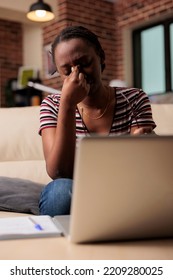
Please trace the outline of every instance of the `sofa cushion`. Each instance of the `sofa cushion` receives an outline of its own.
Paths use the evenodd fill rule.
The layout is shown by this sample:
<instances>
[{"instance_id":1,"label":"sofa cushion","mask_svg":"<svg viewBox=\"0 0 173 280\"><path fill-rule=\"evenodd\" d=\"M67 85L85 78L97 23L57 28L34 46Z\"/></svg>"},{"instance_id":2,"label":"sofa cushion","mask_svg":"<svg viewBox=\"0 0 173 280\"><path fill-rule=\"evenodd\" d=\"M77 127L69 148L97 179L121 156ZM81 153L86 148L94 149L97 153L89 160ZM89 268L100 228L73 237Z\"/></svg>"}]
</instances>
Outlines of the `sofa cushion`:
<instances>
[{"instance_id":1,"label":"sofa cushion","mask_svg":"<svg viewBox=\"0 0 173 280\"><path fill-rule=\"evenodd\" d=\"M43 184L36 183L29 180L22 179L18 178L0 177L0 211L6 211L24 213L28 213L37 215L39 214L39 210L38 203L41 191L44 186Z\"/></svg>"},{"instance_id":2,"label":"sofa cushion","mask_svg":"<svg viewBox=\"0 0 173 280\"><path fill-rule=\"evenodd\" d=\"M0 177L3 176L13 178L19 178L33 181L38 183L45 184L49 183L51 180L51 179L47 174L46 170L45 161L43 160L36 160L16 161L12 160L14 161L0 161Z\"/></svg>"},{"instance_id":3,"label":"sofa cushion","mask_svg":"<svg viewBox=\"0 0 173 280\"><path fill-rule=\"evenodd\" d=\"M40 110L39 106L29 106L27 107L1 108L0 109L0 120L1 118L0 127L1 135L4 136L0 138L0 151L1 149L0 160L3 161L11 161L16 160L14 161L31 160L39 160L44 159L42 146L42 142L41 138L38 133L39 127L40 126L39 121L39 110Z\"/></svg>"},{"instance_id":4,"label":"sofa cushion","mask_svg":"<svg viewBox=\"0 0 173 280\"><path fill-rule=\"evenodd\" d=\"M46 167L43 152L42 143L42 139L39 135L38 132L40 124L39 119L40 106L27 106L29 107L0 108L0 120L1 118L0 127L1 134L0 141L0 176L13 177L25 179L30 180L43 184L47 184L51 180L46 171Z\"/></svg>"},{"instance_id":5,"label":"sofa cushion","mask_svg":"<svg viewBox=\"0 0 173 280\"><path fill-rule=\"evenodd\" d=\"M161 135L173 135L173 104L151 104L152 108L153 118L157 126L155 129L156 134Z\"/></svg>"}]
</instances>

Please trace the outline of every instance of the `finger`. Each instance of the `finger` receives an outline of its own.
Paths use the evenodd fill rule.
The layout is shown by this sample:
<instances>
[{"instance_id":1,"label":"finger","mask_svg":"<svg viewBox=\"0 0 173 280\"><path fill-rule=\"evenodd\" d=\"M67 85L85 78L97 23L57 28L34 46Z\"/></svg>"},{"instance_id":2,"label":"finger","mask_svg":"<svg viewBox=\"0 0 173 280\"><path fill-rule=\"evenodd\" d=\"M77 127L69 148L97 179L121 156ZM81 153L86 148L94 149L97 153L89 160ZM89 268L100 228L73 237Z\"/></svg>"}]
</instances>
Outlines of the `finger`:
<instances>
[{"instance_id":1,"label":"finger","mask_svg":"<svg viewBox=\"0 0 173 280\"><path fill-rule=\"evenodd\" d=\"M85 88L87 94L88 94L90 90L90 86L87 82L85 77L83 73L79 73L79 80L84 88Z\"/></svg>"},{"instance_id":2,"label":"finger","mask_svg":"<svg viewBox=\"0 0 173 280\"><path fill-rule=\"evenodd\" d=\"M79 67L78 66L75 66L71 67L71 72L74 73L78 73L79 75Z\"/></svg>"},{"instance_id":3,"label":"finger","mask_svg":"<svg viewBox=\"0 0 173 280\"><path fill-rule=\"evenodd\" d=\"M145 127L147 128L138 128L133 131L134 136L135 135L148 134L150 134L152 131L153 130L149 127Z\"/></svg>"},{"instance_id":4,"label":"finger","mask_svg":"<svg viewBox=\"0 0 173 280\"><path fill-rule=\"evenodd\" d=\"M148 134L152 133L152 128L150 127L144 127L143 130L143 134Z\"/></svg>"},{"instance_id":5,"label":"finger","mask_svg":"<svg viewBox=\"0 0 173 280\"><path fill-rule=\"evenodd\" d=\"M133 133L134 135L138 135L143 134L143 130L140 128L138 128L134 130Z\"/></svg>"},{"instance_id":6,"label":"finger","mask_svg":"<svg viewBox=\"0 0 173 280\"><path fill-rule=\"evenodd\" d=\"M85 79L84 74L80 72L79 75L79 79L82 83Z\"/></svg>"},{"instance_id":7,"label":"finger","mask_svg":"<svg viewBox=\"0 0 173 280\"><path fill-rule=\"evenodd\" d=\"M73 80L77 80L79 77L79 70L77 66L73 66L75 67L71 67L71 72L70 76Z\"/></svg>"}]
</instances>

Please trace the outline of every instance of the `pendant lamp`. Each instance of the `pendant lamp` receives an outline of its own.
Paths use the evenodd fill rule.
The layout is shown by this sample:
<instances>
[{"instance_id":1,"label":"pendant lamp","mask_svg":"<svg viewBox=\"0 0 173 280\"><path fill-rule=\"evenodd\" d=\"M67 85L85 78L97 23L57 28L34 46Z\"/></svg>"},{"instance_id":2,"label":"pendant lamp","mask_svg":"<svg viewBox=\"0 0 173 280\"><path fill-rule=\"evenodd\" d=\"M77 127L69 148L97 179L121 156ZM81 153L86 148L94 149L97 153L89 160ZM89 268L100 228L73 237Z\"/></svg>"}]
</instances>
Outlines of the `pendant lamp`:
<instances>
[{"instance_id":1,"label":"pendant lamp","mask_svg":"<svg viewBox=\"0 0 173 280\"><path fill-rule=\"evenodd\" d=\"M50 6L46 3L43 2L43 0L38 0L37 2L31 5L28 13L27 14L27 18L31 20L31 21L42 22L46 22L51 20L55 17Z\"/></svg>"}]
</instances>

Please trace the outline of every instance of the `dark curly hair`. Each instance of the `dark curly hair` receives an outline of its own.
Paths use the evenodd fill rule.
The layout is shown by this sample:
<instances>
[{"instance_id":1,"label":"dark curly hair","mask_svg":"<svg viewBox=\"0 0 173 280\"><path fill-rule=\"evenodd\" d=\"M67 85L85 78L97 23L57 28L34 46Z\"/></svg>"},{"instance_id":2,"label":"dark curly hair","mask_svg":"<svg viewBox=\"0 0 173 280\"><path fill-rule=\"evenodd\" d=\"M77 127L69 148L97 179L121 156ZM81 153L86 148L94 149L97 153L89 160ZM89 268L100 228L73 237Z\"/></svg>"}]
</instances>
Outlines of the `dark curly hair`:
<instances>
[{"instance_id":1,"label":"dark curly hair","mask_svg":"<svg viewBox=\"0 0 173 280\"><path fill-rule=\"evenodd\" d=\"M55 62L55 49L58 44L64 41L68 41L68 40L76 38L80 38L86 41L89 45L93 46L96 52L100 58L101 60L101 67L102 71L104 70L105 66L105 53L99 41L97 35L92 32L86 28L82 26L69 26L65 28L60 32L60 33L55 39L53 43L52 42L51 51L54 64Z\"/></svg>"}]
</instances>

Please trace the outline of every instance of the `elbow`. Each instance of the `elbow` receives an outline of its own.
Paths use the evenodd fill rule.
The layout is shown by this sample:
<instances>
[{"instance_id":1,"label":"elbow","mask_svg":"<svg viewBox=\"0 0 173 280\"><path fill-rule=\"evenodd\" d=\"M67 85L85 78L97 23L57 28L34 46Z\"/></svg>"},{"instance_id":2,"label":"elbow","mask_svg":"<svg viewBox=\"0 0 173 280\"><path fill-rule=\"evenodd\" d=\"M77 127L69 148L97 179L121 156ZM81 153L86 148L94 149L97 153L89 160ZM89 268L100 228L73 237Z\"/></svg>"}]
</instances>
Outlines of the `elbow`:
<instances>
[{"instance_id":1,"label":"elbow","mask_svg":"<svg viewBox=\"0 0 173 280\"><path fill-rule=\"evenodd\" d=\"M56 170L46 162L46 170L49 177L53 180L58 179L56 178L60 178L60 175L57 169Z\"/></svg>"},{"instance_id":2,"label":"elbow","mask_svg":"<svg viewBox=\"0 0 173 280\"><path fill-rule=\"evenodd\" d=\"M61 171L56 169L57 170L54 170L50 168L48 166L46 167L47 173L52 180L54 180L60 178L67 178L71 179L73 178L73 174L72 173L64 172Z\"/></svg>"},{"instance_id":3,"label":"elbow","mask_svg":"<svg viewBox=\"0 0 173 280\"><path fill-rule=\"evenodd\" d=\"M57 179L61 177L59 172L56 170L56 172L52 170L47 167L46 166L47 173L49 177L53 180Z\"/></svg>"}]
</instances>

